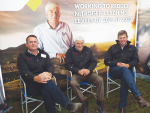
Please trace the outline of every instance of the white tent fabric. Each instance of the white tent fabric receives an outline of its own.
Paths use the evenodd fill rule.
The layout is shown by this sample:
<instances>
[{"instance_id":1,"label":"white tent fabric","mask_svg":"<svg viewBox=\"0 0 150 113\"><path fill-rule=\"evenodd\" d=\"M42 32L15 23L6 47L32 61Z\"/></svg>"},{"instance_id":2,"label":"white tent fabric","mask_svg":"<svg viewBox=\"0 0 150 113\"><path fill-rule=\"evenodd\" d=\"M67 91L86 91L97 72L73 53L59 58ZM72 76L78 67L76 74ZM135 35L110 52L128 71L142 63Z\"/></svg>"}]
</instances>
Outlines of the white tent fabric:
<instances>
[{"instance_id":1,"label":"white tent fabric","mask_svg":"<svg viewBox=\"0 0 150 113\"><path fill-rule=\"evenodd\" d=\"M3 82L2 74L1 67L1 63L0 65L0 104L2 104L4 102L5 98L5 94Z\"/></svg>"}]
</instances>

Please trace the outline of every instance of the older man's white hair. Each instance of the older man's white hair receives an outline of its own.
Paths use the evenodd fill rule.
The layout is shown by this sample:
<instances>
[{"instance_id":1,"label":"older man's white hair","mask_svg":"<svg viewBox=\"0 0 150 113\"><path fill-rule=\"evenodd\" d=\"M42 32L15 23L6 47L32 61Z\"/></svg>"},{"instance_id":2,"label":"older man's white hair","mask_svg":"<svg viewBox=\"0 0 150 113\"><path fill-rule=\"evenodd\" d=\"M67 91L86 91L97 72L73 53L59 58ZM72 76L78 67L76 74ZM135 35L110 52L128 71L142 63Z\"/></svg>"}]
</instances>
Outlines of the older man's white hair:
<instances>
[{"instance_id":1,"label":"older man's white hair","mask_svg":"<svg viewBox=\"0 0 150 113\"><path fill-rule=\"evenodd\" d=\"M78 36L78 38L77 36L74 40L76 44L76 41L83 41L83 44L85 40L82 36Z\"/></svg>"},{"instance_id":2,"label":"older man's white hair","mask_svg":"<svg viewBox=\"0 0 150 113\"><path fill-rule=\"evenodd\" d=\"M45 12L47 15L48 8L51 7L58 7L60 10L60 6L57 2L53 1L49 1L46 5L45 8Z\"/></svg>"}]
</instances>

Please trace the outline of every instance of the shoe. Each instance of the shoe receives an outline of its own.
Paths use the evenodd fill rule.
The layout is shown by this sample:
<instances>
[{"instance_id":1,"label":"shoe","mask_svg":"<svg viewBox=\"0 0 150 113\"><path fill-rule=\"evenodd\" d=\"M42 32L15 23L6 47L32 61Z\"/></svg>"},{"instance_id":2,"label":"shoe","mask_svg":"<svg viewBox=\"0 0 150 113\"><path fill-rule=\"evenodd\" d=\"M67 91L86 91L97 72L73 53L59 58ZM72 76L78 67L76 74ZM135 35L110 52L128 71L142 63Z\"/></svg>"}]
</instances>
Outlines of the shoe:
<instances>
[{"instance_id":1,"label":"shoe","mask_svg":"<svg viewBox=\"0 0 150 113\"><path fill-rule=\"evenodd\" d=\"M142 96L137 96L139 97L136 97L137 102L140 108L142 108L149 107L150 105L149 103L142 98Z\"/></svg>"},{"instance_id":2,"label":"shoe","mask_svg":"<svg viewBox=\"0 0 150 113\"><path fill-rule=\"evenodd\" d=\"M97 100L97 108L96 113L106 113L106 111L104 109L104 101L101 101Z\"/></svg>"},{"instance_id":3,"label":"shoe","mask_svg":"<svg viewBox=\"0 0 150 113\"><path fill-rule=\"evenodd\" d=\"M9 111L9 110L13 108L14 107L7 105L9 104L4 103L3 105L2 103L3 108L0 113L5 113ZM1 107L0 106L0 108L1 108Z\"/></svg>"},{"instance_id":4,"label":"shoe","mask_svg":"<svg viewBox=\"0 0 150 113\"><path fill-rule=\"evenodd\" d=\"M70 112L75 112L83 105L80 103L75 103L71 102L67 105L66 109Z\"/></svg>"},{"instance_id":5,"label":"shoe","mask_svg":"<svg viewBox=\"0 0 150 113\"><path fill-rule=\"evenodd\" d=\"M83 113L90 113L90 109L88 107L88 99L87 98L83 100L81 100L81 101L83 105Z\"/></svg>"},{"instance_id":6,"label":"shoe","mask_svg":"<svg viewBox=\"0 0 150 113\"><path fill-rule=\"evenodd\" d=\"M119 108L119 113L126 113L125 108Z\"/></svg>"}]
</instances>

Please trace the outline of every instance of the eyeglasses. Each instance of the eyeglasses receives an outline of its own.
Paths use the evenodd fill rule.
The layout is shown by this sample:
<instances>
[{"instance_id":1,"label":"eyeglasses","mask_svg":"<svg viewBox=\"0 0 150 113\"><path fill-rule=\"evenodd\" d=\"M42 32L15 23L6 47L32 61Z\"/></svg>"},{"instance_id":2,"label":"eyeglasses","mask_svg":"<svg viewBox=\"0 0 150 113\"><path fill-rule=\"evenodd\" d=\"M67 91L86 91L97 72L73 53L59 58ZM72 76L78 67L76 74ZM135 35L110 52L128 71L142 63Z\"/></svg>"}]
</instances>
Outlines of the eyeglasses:
<instances>
[{"instance_id":1,"label":"eyeglasses","mask_svg":"<svg viewBox=\"0 0 150 113\"><path fill-rule=\"evenodd\" d=\"M37 44L39 42L35 41L31 41L27 43L31 44Z\"/></svg>"}]
</instances>

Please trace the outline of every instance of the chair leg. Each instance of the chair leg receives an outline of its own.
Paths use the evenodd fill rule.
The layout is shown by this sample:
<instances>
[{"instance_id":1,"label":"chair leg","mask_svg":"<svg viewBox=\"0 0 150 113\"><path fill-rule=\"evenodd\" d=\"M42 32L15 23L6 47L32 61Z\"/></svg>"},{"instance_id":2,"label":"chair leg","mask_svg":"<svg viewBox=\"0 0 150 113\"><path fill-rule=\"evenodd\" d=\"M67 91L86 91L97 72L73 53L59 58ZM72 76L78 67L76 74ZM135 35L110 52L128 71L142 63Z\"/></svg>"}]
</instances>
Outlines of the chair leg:
<instances>
[{"instance_id":1,"label":"chair leg","mask_svg":"<svg viewBox=\"0 0 150 113\"><path fill-rule=\"evenodd\" d=\"M108 87L109 81L107 77L107 85L106 94L106 98L108 98L108 92L109 88L108 90L109 85Z\"/></svg>"},{"instance_id":2,"label":"chair leg","mask_svg":"<svg viewBox=\"0 0 150 113\"><path fill-rule=\"evenodd\" d=\"M25 102L26 106L25 104L26 108L26 113L28 113L28 107L27 103L28 105L27 101L27 97L25 97Z\"/></svg>"},{"instance_id":3,"label":"chair leg","mask_svg":"<svg viewBox=\"0 0 150 113\"><path fill-rule=\"evenodd\" d=\"M23 95L21 91L21 101L22 109L23 113L24 113L24 109L23 100Z\"/></svg>"}]
</instances>

